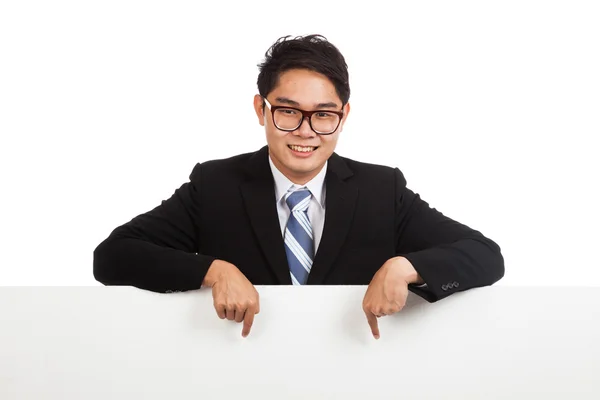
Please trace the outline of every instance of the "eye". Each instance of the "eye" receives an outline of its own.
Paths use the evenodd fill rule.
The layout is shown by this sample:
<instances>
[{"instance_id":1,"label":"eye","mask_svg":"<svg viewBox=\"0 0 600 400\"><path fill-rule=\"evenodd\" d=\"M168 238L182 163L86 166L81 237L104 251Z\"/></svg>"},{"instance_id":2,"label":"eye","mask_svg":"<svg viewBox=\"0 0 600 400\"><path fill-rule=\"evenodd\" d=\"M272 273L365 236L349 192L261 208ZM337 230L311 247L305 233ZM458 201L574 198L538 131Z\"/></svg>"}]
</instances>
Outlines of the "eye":
<instances>
[{"instance_id":1,"label":"eye","mask_svg":"<svg viewBox=\"0 0 600 400\"><path fill-rule=\"evenodd\" d=\"M315 114L318 118L331 118L336 116L336 114L334 114L326 112L319 112Z\"/></svg>"},{"instance_id":2,"label":"eye","mask_svg":"<svg viewBox=\"0 0 600 400\"><path fill-rule=\"evenodd\" d=\"M277 112L278 112L285 115L294 115L298 112L296 110L290 109L278 109Z\"/></svg>"}]
</instances>

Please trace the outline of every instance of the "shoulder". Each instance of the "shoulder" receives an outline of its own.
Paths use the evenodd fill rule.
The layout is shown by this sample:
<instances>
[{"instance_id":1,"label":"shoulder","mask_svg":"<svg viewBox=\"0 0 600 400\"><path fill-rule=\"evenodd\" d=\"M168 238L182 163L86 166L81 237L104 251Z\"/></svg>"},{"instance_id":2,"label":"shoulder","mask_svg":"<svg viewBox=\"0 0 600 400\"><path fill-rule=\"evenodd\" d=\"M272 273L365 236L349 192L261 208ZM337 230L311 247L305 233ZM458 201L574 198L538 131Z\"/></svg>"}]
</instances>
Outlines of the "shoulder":
<instances>
[{"instance_id":1,"label":"shoulder","mask_svg":"<svg viewBox=\"0 0 600 400\"><path fill-rule=\"evenodd\" d=\"M352 159L347 157L343 157L335 153L330 159L333 163L338 165L337 170L342 170L339 166L343 165L343 170L350 172L350 174L344 173L345 177L351 175L348 180L361 187L370 189L383 186L393 188L396 192L406 186L406 179L400 168L392 166L365 162Z\"/></svg>"},{"instance_id":2,"label":"shoulder","mask_svg":"<svg viewBox=\"0 0 600 400\"><path fill-rule=\"evenodd\" d=\"M249 152L247 153L239 154L224 158L217 159L213 159L197 163L194 167L189 177L191 181L200 180L201 176L203 180L213 177L221 179L228 176L241 176L245 170L251 157L258 152Z\"/></svg>"},{"instance_id":3,"label":"shoulder","mask_svg":"<svg viewBox=\"0 0 600 400\"><path fill-rule=\"evenodd\" d=\"M334 157L336 157L338 162L340 161L344 163L353 174L352 179L362 182L373 182L378 184L385 183L400 183L405 185L406 181L402 172L398 167L391 166L374 163L368 163L335 154Z\"/></svg>"},{"instance_id":4,"label":"shoulder","mask_svg":"<svg viewBox=\"0 0 600 400\"><path fill-rule=\"evenodd\" d=\"M337 155L339 158L345 162L350 169L354 172L362 173L366 172L373 173L389 173L395 168L385 165L373 163L369 163Z\"/></svg>"}]
</instances>

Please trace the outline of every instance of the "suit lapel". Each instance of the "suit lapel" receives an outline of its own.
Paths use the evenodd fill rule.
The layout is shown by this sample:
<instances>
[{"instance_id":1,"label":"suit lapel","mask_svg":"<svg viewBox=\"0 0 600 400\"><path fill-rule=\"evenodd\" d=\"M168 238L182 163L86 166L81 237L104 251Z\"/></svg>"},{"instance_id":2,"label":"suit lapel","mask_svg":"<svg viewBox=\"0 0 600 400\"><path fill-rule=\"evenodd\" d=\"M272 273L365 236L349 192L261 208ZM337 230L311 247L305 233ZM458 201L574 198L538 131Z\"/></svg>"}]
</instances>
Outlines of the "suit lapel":
<instances>
[{"instance_id":1,"label":"suit lapel","mask_svg":"<svg viewBox=\"0 0 600 400\"><path fill-rule=\"evenodd\" d=\"M266 146L250 157L247 169L250 179L240 187L250 222L262 250L272 271L275 275L279 284L292 284L291 279L276 206L274 183L268 160L268 147Z\"/></svg>"},{"instance_id":2,"label":"suit lapel","mask_svg":"<svg viewBox=\"0 0 600 400\"><path fill-rule=\"evenodd\" d=\"M319 247L314 259L312 267L306 284L322 284L342 247L352 223L358 195L358 189L344 180L354 175L341 157L334 152L328 162L328 169L326 177L326 211L323 232Z\"/></svg>"}]
</instances>

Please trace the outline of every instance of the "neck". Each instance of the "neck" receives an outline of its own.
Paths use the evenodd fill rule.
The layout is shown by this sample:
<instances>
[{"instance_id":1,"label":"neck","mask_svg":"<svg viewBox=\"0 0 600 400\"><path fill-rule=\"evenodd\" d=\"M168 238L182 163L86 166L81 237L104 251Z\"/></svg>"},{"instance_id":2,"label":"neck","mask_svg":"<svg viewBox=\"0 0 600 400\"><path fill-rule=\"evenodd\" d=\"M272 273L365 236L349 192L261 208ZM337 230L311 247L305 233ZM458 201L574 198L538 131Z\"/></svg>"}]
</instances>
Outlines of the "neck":
<instances>
[{"instance_id":1,"label":"neck","mask_svg":"<svg viewBox=\"0 0 600 400\"><path fill-rule=\"evenodd\" d=\"M270 158L276 168L288 179L293 183L302 186L309 182L315 177L319 174L323 167L317 169L306 173L299 174L295 174L283 165L279 163L279 161L269 155Z\"/></svg>"},{"instance_id":2,"label":"neck","mask_svg":"<svg viewBox=\"0 0 600 400\"><path fill-rule=\"evenodd\" d=\"M275 164L282 173L287 178L293 183L301 186L304 185L309 182L315 177L317 176L320 171L320 169L315 171L311 171L309 175L304 174L300 175L295 175L289 171L283 170L276 164Z\"/></svg>"}]
</instances>

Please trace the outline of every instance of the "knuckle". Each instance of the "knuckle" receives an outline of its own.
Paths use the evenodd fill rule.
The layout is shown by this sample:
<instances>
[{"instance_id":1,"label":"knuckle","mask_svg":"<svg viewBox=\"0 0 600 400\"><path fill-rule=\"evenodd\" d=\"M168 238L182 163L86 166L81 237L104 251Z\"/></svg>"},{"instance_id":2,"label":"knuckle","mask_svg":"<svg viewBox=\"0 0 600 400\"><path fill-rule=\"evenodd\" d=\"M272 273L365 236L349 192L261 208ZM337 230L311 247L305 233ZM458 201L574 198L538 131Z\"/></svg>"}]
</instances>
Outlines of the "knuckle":
<instances>
[{"instance_id":1,"label":"knuckle","mask_svg":"<svg viewBox=\"0 0 600 400\"><path fill-rule=\"evenodd\" d=\"M214 305L218 307L223 307L227 304L226 303L224 300L220 299L215 299L214 301Z\"/></svg>"}]
</instances>

